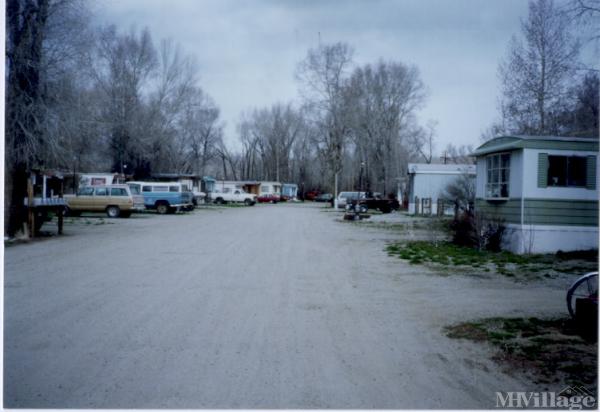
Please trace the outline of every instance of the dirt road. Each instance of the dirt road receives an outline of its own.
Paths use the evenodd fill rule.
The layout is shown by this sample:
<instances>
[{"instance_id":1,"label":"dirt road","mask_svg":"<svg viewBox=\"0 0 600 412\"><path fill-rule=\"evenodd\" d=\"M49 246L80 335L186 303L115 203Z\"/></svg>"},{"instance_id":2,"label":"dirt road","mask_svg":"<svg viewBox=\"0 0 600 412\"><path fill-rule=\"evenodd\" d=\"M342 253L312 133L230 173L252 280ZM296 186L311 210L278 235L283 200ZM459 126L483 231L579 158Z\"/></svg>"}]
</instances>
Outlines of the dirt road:
<instances>
[{"instance_id":1,"label":"dirt road","mask_svg":"<svg viewBox=\"0 0 600 412\"><path fill-rule=\"evenodd\" d=\"M6 248L5 255L4 403L6 407L60 408L494 408L496 391L526 390L525 383L498 370L485 346L445 338L441 328L449 323L483 316L563 313L563 290L546 286L518 284L505 279L434 275L417 266L410 266L384 253L384 244L394 233L337 222L338 214L321 210L318 206L289 204L197 211L190 215L142 216L99 224L66 226L66 236Z\"/></svg>"}]
</instances>

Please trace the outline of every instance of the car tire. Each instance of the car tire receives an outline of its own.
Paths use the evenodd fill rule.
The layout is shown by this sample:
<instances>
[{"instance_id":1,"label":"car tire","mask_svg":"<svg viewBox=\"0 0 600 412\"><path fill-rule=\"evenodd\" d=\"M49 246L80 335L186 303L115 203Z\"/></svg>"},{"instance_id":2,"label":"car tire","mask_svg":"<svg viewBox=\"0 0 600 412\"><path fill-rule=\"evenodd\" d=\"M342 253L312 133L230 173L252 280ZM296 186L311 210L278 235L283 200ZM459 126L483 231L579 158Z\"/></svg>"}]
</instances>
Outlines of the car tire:
<instances>
[{"instance_id":1,"label":"car tire","mask_svg":"<svg viewBox=\"0 0 600 412\"><path fill-rule=\"evenodd\" d=\"M161 202L156 205L156 207L157 213L163 215L168 213L169 211L169 206L168 204L164 202Z\"/></svg>"},{"instance_id":2,"label":"car tire","mask_svg":"<svg viewBox=\"0 0 600 412\"><path fill-rule=\"evenodd\" d=\"M251 199L245 199L244 202L245 205L248 206L252 206L253 203Z\"/></svg>"},{"instance_id":3,"label":"car tire","mask_svg":"<svg viewBox=\"0 0 600 412\"><path fill-rule=\"evenodd\" d=\"M115 218L119 217L121 212L118 206L108 206L106 209L106 213L109 218Z\"/></svg>"},{"instance_id":4,"label":"car tire","mask_svg":"<svg viewBox=\"0 0 600 412\"><path fill-rule=\"evenodd\" d=\"M223 198L219 197L215 199L215 203L220 205L224 204L224 202Z\"/></svg>"}]
</instances>

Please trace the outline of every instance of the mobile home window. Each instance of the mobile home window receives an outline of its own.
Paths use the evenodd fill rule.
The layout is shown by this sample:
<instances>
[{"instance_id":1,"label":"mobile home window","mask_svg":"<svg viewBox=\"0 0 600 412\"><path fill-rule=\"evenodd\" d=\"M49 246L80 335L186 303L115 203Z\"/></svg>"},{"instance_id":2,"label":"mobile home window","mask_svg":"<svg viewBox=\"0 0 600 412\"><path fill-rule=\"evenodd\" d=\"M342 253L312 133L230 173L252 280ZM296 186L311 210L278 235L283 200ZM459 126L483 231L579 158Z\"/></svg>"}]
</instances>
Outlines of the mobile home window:
<instances>
[{"instance_id":1,"label":"mobile home window","mask_svg":"<svg viewBox=\"0 0 600 412\"><path fill-rule=\"evenodd\" d=\"M553 156L551 154L548 158L548 186L563 187L582 187L586 186L586 176L587 166L585 157L577 156Z\"/></svg>"},{"instance_id":2,"label":"mobile home window","mask_svg":"<svg viewBox=\"0 0 600 412\"><path fill-rule=\"evenodd\" d=\"M261 185L261 193L268 193L270 191L270 187L268 186Z\"/></svg>"},{"instance_id":3,"label":"mobile home window","mask_svg":"<svg viewBox=\"0 0 600 412\"><path fill-rule=\"evenodd\" d=\"M491 198L509 198L510 162L510 153L502 153L488 156L486 160L487 179L486 184L486 197Z\"/></svg>"}]
</instances>

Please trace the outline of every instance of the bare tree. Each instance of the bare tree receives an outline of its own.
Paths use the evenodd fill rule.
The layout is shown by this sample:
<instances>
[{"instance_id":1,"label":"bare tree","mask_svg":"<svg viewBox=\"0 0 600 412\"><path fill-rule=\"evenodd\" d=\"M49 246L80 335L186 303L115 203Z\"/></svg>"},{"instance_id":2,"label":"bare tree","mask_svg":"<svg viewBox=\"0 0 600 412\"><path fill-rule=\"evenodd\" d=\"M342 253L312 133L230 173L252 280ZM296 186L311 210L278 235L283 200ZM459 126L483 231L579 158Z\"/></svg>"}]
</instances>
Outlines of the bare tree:
<instances>
[{"instance_id":1,"label":"bare tree","mask_svg":"<svg viewBox=\"0 0 600 412\"><path fill-rule=\"evenodd\" d=\"M23 201L27 194L26 184L28 169L39 164L39 155L44 145L44 136L41 126L44 121L42 94L42 73L43 47L49 10L49 0L12 0L7 2L6 12L7 22L7 70L8 74L6 96L6 148L5 157L7 177L5 210L9 212L6 217L7 226L6 230L9 236L14 236L25 221Z\"/></svg>"},{"instance_id":2,"label":"bare tree","mask_svg":"<svg viewBox=\"0 0 600 412\"><path fill-rule=\"evenodd\" d=\"M139 35L132 31L127 34L119 34L113 25L100 30L97 41L97 45L92 74L96 81L96 84L103 93L105 98L104 105L103 122L110 124L110 152L113 164L113 171L125 172L128 165L132 166L136 174L143 174L149 161L142 155L152 151L150 146L144 149L146 133L145 127L152 116L146 112L147 108L144 104L144 90L157 66L157 54L152 42L150 33L146 28Z\"/></svg>"},{"instance_id":3,"label":"bare tree","mask_svg":"<svg viewBox=\"0 0 600 412\"><path fill-rule=\"evenodd\" d=\"M565 10L573 19L576 23L591 29L589 40L596 41L600 40L600 0L570 0L566 5Z\"/></svg>"},{"instance_id":4,"label":"bare tree","mask_svg":"<svg viewBox=\"0 0 600 412\"><path fill-rule=\"evenodd\" d=\"M443 153L442 159L445 163L466 164L475 162L475 158L470 156L474 149L471 145L456 145L449 143L446 147Z\"/></svg>"},{"instance_id":5,"label":"bare tree","mask_svg":"<svg viewBox=\"0 0 600 412\"><path fill-rule=\"evenodd\" d=\"M413 126L413 129L408 133L407 144L410 150L422 161L426 163L432 163L435 143L435 138L437 123L437 121L429 120L426 127L418 126Z\"/></svg>"},{"instance_id":6,"label":"bare tree","mask_svg":"<svg viewBox=\"0 0 600 412\"><path fill-rule=\"evenodd\" d=\"M353 136L361 166L364 170L367 181L374 180L376 188L385 193L393 187L393 179L399 177L399 171L394 167L402 149L402 134L410 117L423 103L425 98L424 87L416 67L410 67L401 63L380 61L374 66L368 64L355 70L351 80L353 112ZM373 179L370 178L371 170L375 171ZM359 173L362 181L363 169Z\"/></svg>"},{"instance_id":7,"label":"bare tree","mask_svg":"<svg viewBox=\"0 0 600 412\"><path fill-rule=\"evenodd\" d=\"M509 132L528 134L552 134L558 132L557 116L561 109L567 102L569 83L573 76L573 69L579 54L580 45L570 32L570 20L566 13L558 9L551 0L530 0L528 17L521 25L522 39L514 36L510 42L508 54L499 67L499 73L502 84L503 99L506 105L506 125Z\"/></svg>"},{"instance_id":8,"label":"bare tree","mask_svg":"<svg viewBox=\"0 0 600 412\"><path fill-rule=\"evenodd\" d=\"M334 178L333 190L336 197L338 188L337 179L342 167L342 157L350 129L350 97L351 91L348 86L348 72L351 66L353 51L351 47L343 42L329 45L322 45L315 49L310 49L305 59L299 64L296 75L302 86L301 91L307 108L320 133L318 142L320 151L324 154Z\"/></svg>"},{"instance_id":9,"label":"bare tree","mask_svg":"<svg viewBox=\"0 0 600 412\"><path fill-rule=\"evenodd\" d=\"M196 174L202 176L206 173L207 164L217 155L217 150L222 144L223 126L220 122L220 111L211 97L203 93L201 89L196 89L192 98L187 101L184 115L181 126L181 133L185 141L191 163L190 169Z\"/></svg>"},{"instance_id":10,"label":"bare tree","mask_svg":"<svg viewBox=\"0 0 600 412\"><path fill-rule=\"evenodd\" d=\"M460 175L446 186L439 195L439 198L455 203L456 211L464 211L462 212L470 211L475 201L475 176L465 173Z\"/></svg>"},{"instance_id":11,"label":"bare tree","mask_svg":"<svg viewBox=\"0 0 600 412\"><path fill-rule=\"evenodd\" d=\"M579 84L575 85L571 90L574 102L572 106L565 108L559 119L561 131L565 134L586 137L597 137L599 128L599 87L600 79L596 73L588 73Z\"/></svg>"}]
</instances>

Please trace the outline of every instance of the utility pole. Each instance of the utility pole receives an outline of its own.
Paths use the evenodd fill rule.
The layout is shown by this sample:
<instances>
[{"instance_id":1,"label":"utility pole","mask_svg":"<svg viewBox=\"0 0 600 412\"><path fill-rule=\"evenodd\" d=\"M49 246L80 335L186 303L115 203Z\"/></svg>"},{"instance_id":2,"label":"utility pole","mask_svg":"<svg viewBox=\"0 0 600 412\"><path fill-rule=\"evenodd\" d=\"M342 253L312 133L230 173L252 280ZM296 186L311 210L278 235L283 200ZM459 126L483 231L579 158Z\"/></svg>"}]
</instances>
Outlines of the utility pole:
<instances>
[{"instance_id":1,"label":"utility pole","mask_svg":"<svg viewBox=\"0 0 600 412\"><path fill-rule=\"evenodd\" d=\"M279 149L277 146L275 151L276 163L276 181L279 182Z\"/></svg>"},{"instance_id":2,"label":"utility pole","mask_svg":"<svg viewBox=\"0 0 600 412\"><path fill-rule=\"evenodd\" d=\"M334 200L333 205L334 203L334 209L336 209L337 211L338 205L338 173L340 173L336 171L335 173L334 182Z\"/></svg>"},{"instance_id":3,"label":"utility pole","mask_svg":"<svg viewBox=\"0 0 600 412\"><path fill-rule=\"evenodd\" d=\"M444 164L447 164L448 156L447 157L447 153L445 150L444 153L442 157L440 158L442 159Z\"/></svg>"}]
</instances>

